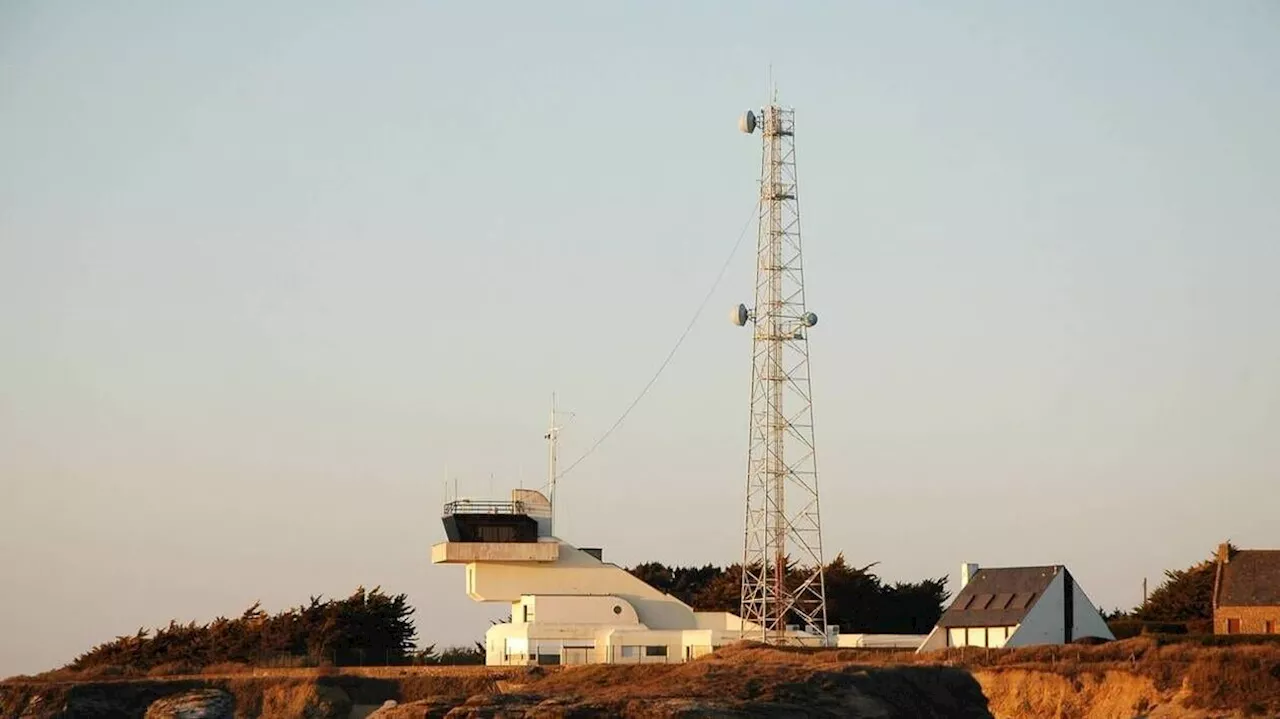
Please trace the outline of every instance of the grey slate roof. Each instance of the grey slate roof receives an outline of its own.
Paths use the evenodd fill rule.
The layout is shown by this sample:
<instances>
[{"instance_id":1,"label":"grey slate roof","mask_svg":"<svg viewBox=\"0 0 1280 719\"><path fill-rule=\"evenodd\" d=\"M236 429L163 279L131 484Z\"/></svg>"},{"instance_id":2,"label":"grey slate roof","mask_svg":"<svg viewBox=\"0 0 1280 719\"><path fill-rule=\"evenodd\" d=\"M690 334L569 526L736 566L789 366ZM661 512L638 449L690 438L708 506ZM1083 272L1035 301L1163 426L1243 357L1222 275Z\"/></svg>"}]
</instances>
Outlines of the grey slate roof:
<instances>
[{"instance_id":1,"label":"grey slate roof","mask_svg":"<svg viewBox=\"0 0 1280 719\"><path fill-rule=\"evenodd\" d=\"M1061 565L1050 566L979 569L940 618L937 625L945 628L956 627L1007 626L1018 625L1043 594L1055 577L1067 570Z\"/></svg>"},{"instance_id":2,"label":"grey slate roof","mask_svg":"<svg viewBox=\"0 0 1280 719\"><path fill-rule=\"evenodd\" d=\"M1222 568L1221 584L1218 597L1218 606L1280 606L1280 550L1240 550L1233 553Z\"/></svg>"}]
</instances>

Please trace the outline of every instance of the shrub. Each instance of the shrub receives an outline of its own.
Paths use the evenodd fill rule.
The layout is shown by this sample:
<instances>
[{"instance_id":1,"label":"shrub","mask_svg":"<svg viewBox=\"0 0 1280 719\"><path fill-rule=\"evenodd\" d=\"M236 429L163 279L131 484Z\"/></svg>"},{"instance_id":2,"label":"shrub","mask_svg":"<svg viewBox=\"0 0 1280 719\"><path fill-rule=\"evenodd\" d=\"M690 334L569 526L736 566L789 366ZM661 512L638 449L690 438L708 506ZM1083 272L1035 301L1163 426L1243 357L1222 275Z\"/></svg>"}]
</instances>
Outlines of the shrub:
<instances>
[{"instance_id":1,"label":"shrub","mask_svg":"<svg viewBox=\"0 0 1280 719\"><path fill-rule=\"evenodd\" d=\"M1210 635L1214 633L1213 623L1213 619L1199 619L1186 622L1186 633L1193 635Z\"/></svg>"},{"instance_id":2,"label":"shrub","mask_svg":"<svg viewBox=\"0 0 1280 719\"><path fill-rule=\"evenodd\" d=\"M92 679L119 678L137 674L132 669L116 665L101 665L85 668L77 673L79 678Z\"/></svg>"},{"instance_id":3,"label":"shrub","mask_svg":"<svg viewBox=\"0 0 1280 719\"><path fill-rule=\"evenodd\" d=\"M1127 639L1139 636L1142 632L1143 624L1140 620L1128 619L1121 619L1109 621L1108 626L1117 640Z\"/></svg>"},{"instance_id":4,"label":"shrub","mask_svg":"<svg viewBox=\"0 0 1280 719\"><path fill-rule=\"evenodd\" d=\"M313 596L309 603L269 616L256 602L235 619L220 617L206 624L170 622L168 626L150 630L144 628L95 647L75 659L67 668L79 670L105 666L135 667L143 671L173 662L186 662L195 666L229 662L258 663L281 657L326 656L341 664L363 663L365 657L390 664L405 664L417 638L412 619L413 611L404 594L387 595L379 587L369 591L361 587L346 599L326 600Z\"/></svg>"},{"instance_id":5,"label":"shrub","mask_svg":"<svg viewBox=\"0 0 1280 719\"><path fill-rule=\"evenodd\" d=\"M146 671L146 675L150 677L160 677L190 675L199 673L199 669L186 662L176 661L159 664Z\"/></svg>"}]
</instances>

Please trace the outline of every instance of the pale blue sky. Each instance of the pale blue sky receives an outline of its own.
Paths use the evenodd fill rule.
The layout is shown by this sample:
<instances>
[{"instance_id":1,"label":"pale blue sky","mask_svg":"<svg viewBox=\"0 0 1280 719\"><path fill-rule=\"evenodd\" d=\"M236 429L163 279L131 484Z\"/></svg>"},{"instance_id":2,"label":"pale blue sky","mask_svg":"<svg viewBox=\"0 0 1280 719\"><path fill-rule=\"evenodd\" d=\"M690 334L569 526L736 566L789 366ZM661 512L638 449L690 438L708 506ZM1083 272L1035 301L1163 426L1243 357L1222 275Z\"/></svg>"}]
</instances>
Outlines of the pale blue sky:
<instances>
[{"instance_id":1,"label":"pale blue sky","mask_svg":"<svg viewBox=\"0 0 1280 719\"><path fill-rule=\"evenodd\" d=\"M366 583L411 593L423 637L443 644L474 640L504 608L470 604L460 568L430 567L446 465L472 496L542 481L544 421L551 390L577 415L564 437L570 460L614 419L662 359L714 276L754 203L759 139L736 133L737 114L764 101L770 61L784 102L796 106L809 299L822 321L811 340L826 546L897 581L952 573L957 564L1067 563L1091 597L1107 607L1137 603L1142 579L1200 558L1227 536L1243 546L1280 547L1280 201L1280 6L1273 2L979 3L327 3L0 2L0 649L0 675L57 666L92 644L146 625L236 613L258 598L271 610ZM619 562L730 563L740 556L750 337L728 323L727 308L751 295L753 263L746 249L667 373L618 434L562 483L560 533Z\"/></svg>"}]
</instances>

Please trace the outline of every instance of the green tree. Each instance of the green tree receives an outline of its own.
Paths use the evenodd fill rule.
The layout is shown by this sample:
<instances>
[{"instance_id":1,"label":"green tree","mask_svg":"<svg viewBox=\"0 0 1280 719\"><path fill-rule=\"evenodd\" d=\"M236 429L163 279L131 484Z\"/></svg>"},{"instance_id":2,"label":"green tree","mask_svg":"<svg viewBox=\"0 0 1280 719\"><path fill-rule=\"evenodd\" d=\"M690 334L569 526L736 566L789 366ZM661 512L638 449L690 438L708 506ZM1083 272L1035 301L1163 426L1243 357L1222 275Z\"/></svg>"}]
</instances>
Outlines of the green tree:
<instances>
[{"instance_id":1,"label":"green tree","mask_svg":"<svg viewBox=\"0 0 1280 719\"><path fill-rule=\"evenodd\" d=\"M330 659L340 663L409 663L415 645L416 633L406 595L386 595L379 587L367 592L363 587L344 600L325 600L312 596L310 603L269 616L256 602L235 619L220 617L204 625L173 621L153 632L142 628L136 633L94 647L68 665L72 670L111 665L146 670L160 664L179 662L197 665L225 662L262 663L280 655L309 655L313 660Z\"/></svg>"},{"instance_id":2,"label":"green tree","mask_svg":"<svg viewBox=\"0 0 1280 719\"><path fill-rule=\"evenodd\" d=\"M1199 620L1211 620L1213 615L1213 592L1216 575L1216 555L1187 568L1179 570L1166 570L1164 582L1149 594L1145 603L1134 610L1133 616L1139 620L1153 622L1185 622ZM1228 543L1228 551L1234 552L1238 549Z\"/></svg>"},{"instance_id":3,"label":"green tree","mask_svg":"<svg viewBox=\"0 0 1280 719\"><path fill-rule=\"evenodd\" d=\"M949 595L945 587L947 578L928 579L918 582L887 585L871 571L873 564L859 568L849 566L841 554L824 567L825 592L829 624L839 625L842 632L895 633L927 633L936 622ZM648 562L630 569L634 575L658 589L673 595L700 611L740 612L742 565L736 564L723 569L712 565L697 567L669 567L657 562ZM787 581L794 587L808 575L793 564L787 568Z\"/></svg>"}]
</instances>

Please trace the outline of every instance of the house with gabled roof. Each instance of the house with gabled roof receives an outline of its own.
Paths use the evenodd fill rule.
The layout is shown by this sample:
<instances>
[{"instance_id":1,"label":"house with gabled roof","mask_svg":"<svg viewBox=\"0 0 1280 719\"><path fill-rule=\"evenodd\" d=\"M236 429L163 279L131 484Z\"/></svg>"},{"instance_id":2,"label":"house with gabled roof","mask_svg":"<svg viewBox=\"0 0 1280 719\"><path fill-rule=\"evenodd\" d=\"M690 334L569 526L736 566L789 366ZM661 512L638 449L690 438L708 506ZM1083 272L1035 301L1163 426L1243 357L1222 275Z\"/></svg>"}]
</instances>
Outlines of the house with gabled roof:
<instances>
[{"instance_id":1,"label":"house with gabled roof","mask_svg":"<svg viewBox=\"0 0 1280 719\"><path fill-rule=\"evenodd\" d=\"M954 647L974 646L991 648L1070 643L1085 636L1110 640L1115 638L1100 613L1063 565L1002 568L980 568L975 564L967 563L961 566L961 590L918 650L922 652Z\"/></svg>"},{"instance_id":2,"label":"house with gabled roof","mask_svg":"<svg viewBox=\"0 0 1280 719\"><path fill-rule=\"evenodd\" d=\"M1280 634L1280 550L1237 550L1228 543L1224 543L1218 548L1213 599L1214 634Z\"/></svg>"}]
</instances>

